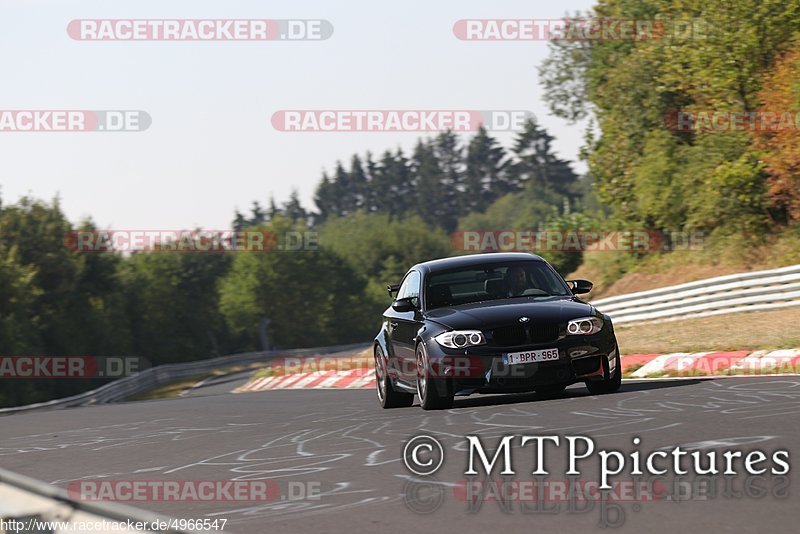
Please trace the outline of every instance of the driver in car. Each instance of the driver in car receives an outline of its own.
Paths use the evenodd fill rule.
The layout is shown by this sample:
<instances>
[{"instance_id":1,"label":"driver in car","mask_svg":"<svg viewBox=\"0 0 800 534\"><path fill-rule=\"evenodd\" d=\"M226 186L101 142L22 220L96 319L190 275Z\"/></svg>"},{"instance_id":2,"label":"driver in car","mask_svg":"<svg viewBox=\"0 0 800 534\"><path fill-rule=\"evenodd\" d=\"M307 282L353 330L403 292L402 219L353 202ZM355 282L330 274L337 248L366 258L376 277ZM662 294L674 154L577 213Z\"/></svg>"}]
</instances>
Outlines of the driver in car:
<instances>
[{"instance_id":1,"label":"driver in car","mask_svg":"<svg viewBox=\"0 0 800 534\"><path fill-rule=\"evenodd\" d=\"M508 297L522 296L524 292L528 289L527 274L524 268L520 266L513 266L508 268L505 277L506 286L508 289Z\"/></svg>"}]
</instances>

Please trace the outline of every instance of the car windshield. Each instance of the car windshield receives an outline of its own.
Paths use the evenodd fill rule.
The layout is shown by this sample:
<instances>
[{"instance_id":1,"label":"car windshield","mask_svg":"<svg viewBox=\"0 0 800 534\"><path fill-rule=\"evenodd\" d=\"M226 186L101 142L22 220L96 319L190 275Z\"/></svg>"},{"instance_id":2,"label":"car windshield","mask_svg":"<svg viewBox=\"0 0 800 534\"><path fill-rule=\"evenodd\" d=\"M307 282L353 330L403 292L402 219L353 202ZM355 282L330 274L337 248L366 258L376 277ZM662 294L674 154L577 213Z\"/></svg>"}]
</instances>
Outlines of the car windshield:
<instances>
[{"instance_id":1,"label":"car windshield","mask_svg":"<svg viewBox=\"0 0 800 534\"><path fill-rule=\"evenodd\" d=\"M432 273L428 276L426 286L426 301L428 309L485 301L523 297L567 296L571 294L568 287L554 270L543 261L517 261L513 262L484 264Z\"/></svg>"}]
</instances>

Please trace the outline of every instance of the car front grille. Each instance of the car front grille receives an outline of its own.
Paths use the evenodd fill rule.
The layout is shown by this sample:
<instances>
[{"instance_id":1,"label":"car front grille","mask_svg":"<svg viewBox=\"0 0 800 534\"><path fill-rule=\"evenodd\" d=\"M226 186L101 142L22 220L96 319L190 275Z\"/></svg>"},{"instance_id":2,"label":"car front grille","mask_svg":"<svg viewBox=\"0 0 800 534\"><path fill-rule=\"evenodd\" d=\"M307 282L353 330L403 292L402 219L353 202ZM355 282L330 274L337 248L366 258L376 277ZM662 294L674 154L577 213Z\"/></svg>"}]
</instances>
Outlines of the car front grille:
<instances>
[{"instance_id":1,"label":"car front grille","mask_svg":"<svg viewBox=\"0 0 800 534\"><path fill-rule=\"evenodd\" d=\"M559 328L557 324L550 324L542 323L528 326L516 325L505 326L496 328L491 331L491 336L496 346L514 346L523 345L529 343L544 343L558 340L559 334Z\"/></svg>"},{"instance_id":2,"label":"car front grille","mask_svg":"<svg viewBox=\"0 0 800 534\"><path fill-rule=\"evenodd\" d=\"M531 342L536 343L543 343L557 340L559 335L559 329L557 324L534 324L529 327L529 331Z\"/></svg>"},{"instance_id":3,"label":"car front grille","mask_svg":"<svg viewBox=\"0 0 800 534\"><path fill-rule=\"evenodd\" d=\"M527 330L525 327L518 325L512 325L494 329L492 332L492 336L496 345L501 346L513 346L525 344L527 340Z\"/></svg>"}]
</instances>

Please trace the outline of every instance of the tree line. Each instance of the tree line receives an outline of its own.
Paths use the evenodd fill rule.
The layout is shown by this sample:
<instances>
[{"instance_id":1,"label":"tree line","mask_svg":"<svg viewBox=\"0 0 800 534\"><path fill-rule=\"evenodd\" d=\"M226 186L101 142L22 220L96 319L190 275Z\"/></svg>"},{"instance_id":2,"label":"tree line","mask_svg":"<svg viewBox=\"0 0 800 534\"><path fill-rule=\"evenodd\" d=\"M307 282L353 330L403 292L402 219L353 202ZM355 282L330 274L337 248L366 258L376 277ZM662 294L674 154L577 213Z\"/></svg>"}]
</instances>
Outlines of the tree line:
<instances>
[{"instance_id":1,"label":"tree line","mask_svg":"<svg viewBox=\"0 0 800 534\"><path fill-rule=\"evenodd\" d=\"M279 214L294 221L303 220L316 227L334 218L348 217L358 212L370 214L387 214L392 221L415 215L430 226L451 232L458 228L460 220L472 214L485 212L495 201L507 195L527 190L534 193L540 203L560 206L576 204L582 193L578 178L568 162L553 154L553 137L531 119L517 135L511 147L506 149L482 127L464 143L456 133L448 131L431 138L419 140L410 154L406 155L402 149L387 150L378 158L370 154L352 156L347 165L339 161L331 172L324 172L316 188L313 209L306 209L300 204L296 191L279 208L272 199L267 210L255 201L249 217L237 211L232 225L237 228L260 224Z\"/></svg>"}]
</instances>

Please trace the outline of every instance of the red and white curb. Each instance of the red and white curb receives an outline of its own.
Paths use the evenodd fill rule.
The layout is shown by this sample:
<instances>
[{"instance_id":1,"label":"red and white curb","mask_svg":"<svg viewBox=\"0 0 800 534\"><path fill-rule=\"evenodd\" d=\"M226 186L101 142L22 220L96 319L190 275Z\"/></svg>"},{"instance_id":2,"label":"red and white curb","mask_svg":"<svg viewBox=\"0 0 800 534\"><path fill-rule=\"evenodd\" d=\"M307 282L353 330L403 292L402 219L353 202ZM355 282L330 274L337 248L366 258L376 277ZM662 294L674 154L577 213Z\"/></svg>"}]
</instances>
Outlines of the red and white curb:
<instances>
[{"instance_id":1,"label":"red and white curb","mask_svg":"<svg viewBox=\"0 0 800 534\"><path fill-rule=\"evenodd\" d=\"M358 369L337 371L333 370L328 371L324 370L307 373L300 373L262 378L257 378L234 390L234 393L251 392L280 389L355 389L375 387L375 374L374 369Z\"/></svg>"},{"instance_id":2,"label":"red and white curb","mask_svg":"<svg viewBox=\"0 0 800 534\"><path fill-rule=\"evenodd\" d=\"M770 351L732 351L656 354L636 354L623 356L622 361L623 374L626 378L643 378L659 376L708 376L731 375L741 376L775 374L800 374L800 349L785 349ZM246 384L234 390L234 393L254 392L281 389L359 389L375 387L375 369L358 368L350 370L324 370L253 379Z\"/></svg>"},{"instance_id":3,"label":"red and white curb","mask_svg":"<svg viewBox=\"0 0 800 534\"><path fill-rule=\"evenodd\" d=\"M663 354L639 354L624 356L622 360L623 375L633 378L643 378L659 374L680 376L751 375L778 374L784 373L795 374L800 371L800 349L785 349L772 351L731 351Z\"/></svg>"}]
</instances>

